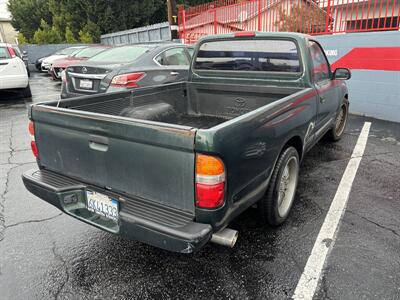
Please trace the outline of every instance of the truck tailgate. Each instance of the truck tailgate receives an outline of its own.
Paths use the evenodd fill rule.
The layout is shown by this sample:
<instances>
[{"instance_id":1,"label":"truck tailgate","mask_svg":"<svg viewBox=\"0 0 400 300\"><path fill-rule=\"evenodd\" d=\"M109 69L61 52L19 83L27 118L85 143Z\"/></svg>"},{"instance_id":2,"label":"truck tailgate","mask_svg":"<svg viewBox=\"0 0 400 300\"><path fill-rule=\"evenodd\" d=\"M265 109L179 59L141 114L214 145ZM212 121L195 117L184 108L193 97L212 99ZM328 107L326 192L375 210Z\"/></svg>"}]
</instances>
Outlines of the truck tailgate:
<instances>
[{"instance_id":1,"label":"truck tailgate","mask_svg":"<svg viewBox=\"0 0 400 300\"><path fill-rule=\"evenodd\" d=\"M39 162L42 167L79 180L85 183L108 189L115 192L151 201L190 212L194 212L194 144L195 130L189 127L185 128L171 125L158 125L151 122L130 120L125 118L111 116L51 107L43 105L32 106L31 117L35 125L35 132L39 153Z\"/></svg>"}]
</instances>

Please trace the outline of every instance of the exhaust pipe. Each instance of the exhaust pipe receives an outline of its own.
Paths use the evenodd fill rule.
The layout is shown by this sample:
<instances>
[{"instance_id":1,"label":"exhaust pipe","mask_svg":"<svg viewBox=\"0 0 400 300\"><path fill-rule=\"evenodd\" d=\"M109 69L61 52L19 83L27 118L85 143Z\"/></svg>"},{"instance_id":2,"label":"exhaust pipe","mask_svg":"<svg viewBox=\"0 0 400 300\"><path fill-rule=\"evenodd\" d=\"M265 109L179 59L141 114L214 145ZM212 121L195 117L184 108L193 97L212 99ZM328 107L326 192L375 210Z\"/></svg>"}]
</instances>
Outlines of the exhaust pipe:
<instances>
[{"instance_id":1,"label":"exhaust pipe","mask_svg":"<svg viewBox=\"0 0 400 300\"><path fill-rule=\"evenodd\" d=\"M213 234L211 238L211 242L224 246L228 247L233 248L237 240L238 236L238 231L232 229L226 228L225 228Z\"/></svg>"}]
</instances>

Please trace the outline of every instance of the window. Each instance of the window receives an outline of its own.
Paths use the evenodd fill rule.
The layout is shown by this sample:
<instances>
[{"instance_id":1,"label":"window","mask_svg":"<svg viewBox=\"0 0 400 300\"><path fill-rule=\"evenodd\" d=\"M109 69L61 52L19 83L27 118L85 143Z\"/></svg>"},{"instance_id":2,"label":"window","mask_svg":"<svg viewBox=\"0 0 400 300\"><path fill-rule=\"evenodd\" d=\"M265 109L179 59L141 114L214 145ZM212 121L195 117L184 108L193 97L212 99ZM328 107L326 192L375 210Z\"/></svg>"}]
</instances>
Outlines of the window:
<instances>
[{"instance_id":1,"label":"window","mask_svg":"<svg viewBox=\"0 0 400 300\"><path fill-rule=\"evenodd\" d=\"M346 31L350 32L355 31L355 32L360 31L366 30L371 31L378 31L382 29L389 30L398 30L399 24L400 26L400 18L395 16L389 17L391 16L387 16L387 17L376 18L356 20L351 20L346 22Z\"/></svg>"},{"instance_id":2,"label":"window","mask_svg":"<svg viewBox=\"0 0 400 300\"><path fill-rule=\"evenodd\" d=\"M114 63L127 63L132 62L139 58L145 53L149 51L149 48L145 46L120 46L122 47L111 48L96 55L89 59L89 61L101 62Z\"/></svg>"},{"instance_id":3,"label":"window","mask_svg":"<svg viewBox=\"0 0 400 300\"><path fill-rule=\"evenodd\" d=\"M7 48L0 47L0 59L6 59L10 58L10 55Z\"/></svg>"},{"instance_id":4,"label":"window","mask_svg":"<svg viewBox=\"0 0 400 300\"><path fill-rule=\"evenodd\" d=\"M68 47L70 48L65 48L58 51L53 54L54 55L70 55L76 51L79 50L79 51L83 49L83 47Z\"/></svg>"},{"instance_id":5,"label":"window","mask_svg":"<svg viewBox=\"0 0 400 300\"><path fill-rule=\"evenodd\" d=\"M174 48L165 51L158 55L155 59L159 64L164 66L175 65L189 65L189 60L187 56L184 48Z\"/></svg>"},{"instance_id":6,"label":"window","mask_svg":"<svg viewBox=\"0 0 400 300\"><path fill-rule=\"evenodd\" d=\"M194 52L194 48L187 48L189 54L192 59Z\"/></svg>"},{"instance_id":7,"label":"window","mask_svg":"<svg viewBox=\"0 0 400 300\"><path fill-rule=\"evenodd\" d=\"M316 42L312 41L309 42L309 43L311 58L313 64L312 75L315 81L317 82L325 80L330 78L329 64L326 58L322 49Z\"/></svg>"},{"instance_id":8,"label":"window","mask_svg":"<svg viewBox=\"0 0 400 300\"><path fill-rule=\"evenodd\" d=\"M74 55L74 57L81 58L89 58L94 56L106 50L108 48L100 47L89 47L80 51Z\"/></svg>"},{"instance_id":9,"label":"window","mask_svg":"<svg viewBox=\"0 0 400 300\"><path fill-rule=\"evenodd\" d=\"M196 58L195 69L200 70L214 70L237 71L276 72L281 73L300 73L301 69L298 50L294 42L286 40L244 40L213 41L202 43Z\"/></svg>"}]
</instances>

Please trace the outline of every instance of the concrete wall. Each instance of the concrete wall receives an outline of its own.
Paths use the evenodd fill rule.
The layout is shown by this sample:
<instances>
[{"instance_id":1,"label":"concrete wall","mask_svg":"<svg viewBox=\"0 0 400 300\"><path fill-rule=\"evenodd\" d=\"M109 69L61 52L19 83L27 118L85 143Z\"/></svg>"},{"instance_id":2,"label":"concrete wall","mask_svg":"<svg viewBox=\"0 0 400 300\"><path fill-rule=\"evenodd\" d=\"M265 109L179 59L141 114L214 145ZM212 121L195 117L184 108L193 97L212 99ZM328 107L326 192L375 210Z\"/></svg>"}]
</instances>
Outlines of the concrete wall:
<instances>
[{"instance_id":1,"label":"concrete wall","mask_svg":"<svg viewBox=\"0 0 400 300\"><path fill-rule=\"evenodd\" d=\"M50 55L59 50L62 49L73 46L79 46L79 44L53 44L41 45L31 44L27 44L19 47L23 51L27 51L28 55L29 63L32 64L39 58Z\"/></svg>"},{"instance_id":2,"label":"concrete wall","mask_svg":"<svg viewBox=\"0 0 400 300\"><path fill-rule=\"evenodd\" d=\"M103 44L116 45L131 44L143 42L156 41L167 41L171 40L170 28L168 22L163 22L165 23L161 23L147 26L124 31L107 34L101 36L101 43Z\"/></svg>"},{"instance_id":3,"label":"concrete wall","mask_svg":"<svg viewBox=\"0 0 400 300\"><path fill-rule=\"evenodd\" d=\"M336 35L314 37L322 44L331 63L336 67L349 67L352 72L352 77L348 82L350 101L350 112L396 122L400 122L400 31L389 31L385 32L351 33ZM362 56L358 53L364 53Z\"/></svg>"}]
</instances>

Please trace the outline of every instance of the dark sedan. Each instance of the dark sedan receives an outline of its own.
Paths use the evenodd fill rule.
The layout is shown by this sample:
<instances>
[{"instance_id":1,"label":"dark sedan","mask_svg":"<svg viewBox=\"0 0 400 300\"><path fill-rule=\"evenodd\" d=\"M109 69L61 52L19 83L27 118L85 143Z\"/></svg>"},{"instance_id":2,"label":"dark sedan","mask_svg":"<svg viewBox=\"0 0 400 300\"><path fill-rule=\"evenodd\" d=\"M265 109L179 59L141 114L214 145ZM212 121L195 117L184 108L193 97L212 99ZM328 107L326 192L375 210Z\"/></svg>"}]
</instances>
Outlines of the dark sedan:
<instances>
[{"instance_id":1,"label":"dark sedan","mask_svg":"<svg viewBox=\"0 0 400 300\"><path fill-rule=\"evenodd\" d=\"M105 93L119 91L141 87L164 84L169 83L186 80L188 75L189 66L193 50L190 46L174 43L157 43L152 44L141 44L121 46L107 50L91 58L83 63L70 65L62 75L62 87L61 98L66 98L99 93Z\"/></svg>"}]
</instances>

